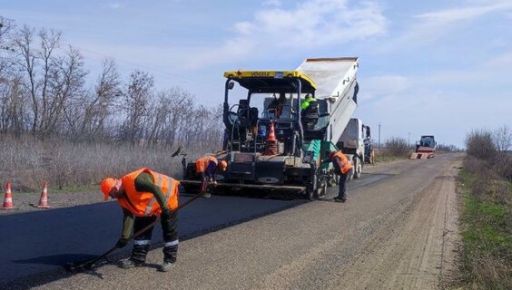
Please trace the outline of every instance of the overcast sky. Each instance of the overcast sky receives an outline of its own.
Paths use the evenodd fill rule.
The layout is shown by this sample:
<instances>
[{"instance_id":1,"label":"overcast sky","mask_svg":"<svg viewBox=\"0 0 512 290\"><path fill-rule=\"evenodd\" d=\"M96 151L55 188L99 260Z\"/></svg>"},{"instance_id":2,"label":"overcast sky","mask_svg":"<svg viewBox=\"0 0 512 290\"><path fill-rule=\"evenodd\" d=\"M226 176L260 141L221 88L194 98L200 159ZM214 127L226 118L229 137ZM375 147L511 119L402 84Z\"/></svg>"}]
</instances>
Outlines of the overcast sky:
<instances>
[{"instance_id":1,"label":"overcast sky","mask_svg":"<svg viewBox=\"0 0 512 290\"><path fill-rule=\"evenodd\" d=\"M295 69L306 57L358 56L360 60L359 75L360 91L359 106L355 114L372 127L376 139L378 123L382 124L382 141L395 135L413 141L423 134L434 134L439 143L463 146L465 134L475 128L495 128L505 125L512 126L512 0L446 0L412 1L386 0L377 1L325 0L281 1L233 0L211 1L201 0L103 1L46 1L0 0L0 16L15 20L16 24L52 28L62 31L65 42L79 48L84 56L92 79L98 73L101 61L108 57L115 58L125 79L134 68L146 71L154 75L158 88L179 86L193 93L201 103L213 105L223 102L223 71L237 69Z\"/></svg>"}]
</instances>

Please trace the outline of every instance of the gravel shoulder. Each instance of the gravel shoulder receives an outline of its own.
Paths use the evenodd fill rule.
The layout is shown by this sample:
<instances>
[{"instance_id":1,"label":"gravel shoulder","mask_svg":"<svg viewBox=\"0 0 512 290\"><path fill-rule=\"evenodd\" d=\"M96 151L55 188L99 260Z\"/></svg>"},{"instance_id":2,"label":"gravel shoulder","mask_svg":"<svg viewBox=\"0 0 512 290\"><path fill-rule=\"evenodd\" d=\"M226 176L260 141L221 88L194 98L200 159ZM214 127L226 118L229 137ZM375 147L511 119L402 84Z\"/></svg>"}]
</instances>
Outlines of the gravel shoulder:
<instances>
[{"instance_id":1,"label":"gravel shoulder","mask_svg":"<svg viewBox=\"0 0 512 290\"><path fill-rule=\"evenodd\" d=\"M445 154L429 160L407 160L395 161L391 164L380 164L368 169L369 174L389 174L390 177L349 192L349 201L345 204L323 201L312 202L189 240L181 243L178 263L169 273L158 273L154 266L162 260L161 250L152 250L148 257L148 267L122 270L113 265L102 266L92 275L88 273L79 274L41 286L40 289L89 289L93 288L162 289L432 289L441 288L443 279L453 270L455 245L458 239L455 179L461 155Z\"/></svg>"}]
</instances>

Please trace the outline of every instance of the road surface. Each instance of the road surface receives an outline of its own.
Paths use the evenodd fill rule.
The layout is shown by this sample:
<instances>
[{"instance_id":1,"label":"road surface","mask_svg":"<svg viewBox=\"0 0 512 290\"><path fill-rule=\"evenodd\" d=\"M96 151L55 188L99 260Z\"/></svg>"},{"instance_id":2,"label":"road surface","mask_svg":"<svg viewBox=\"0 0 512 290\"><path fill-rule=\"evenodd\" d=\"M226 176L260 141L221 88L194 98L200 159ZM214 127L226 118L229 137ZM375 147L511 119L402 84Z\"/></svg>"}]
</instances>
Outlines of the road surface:
<instances>
[{"instance_id":1,"label":"road surface","mask_svg":"<svg viewBox=\"0 0 512 290\"><path fill-rule=\"evenodd\" d=\"M322 200L313 202L253 199L236 197L215 197L210 200L202 200L186 209L179 217L182 236L178 263L169 273L159 273L154 268L162 259L161 249L155 249L148 255L148 267L126 270L120 269L113 265L105 265L93 272L67 275L58 267L71 259L85 258L109 248L119 233L120 213L112 203L44 212L54 217L32 215L28 217L39 227L32 225L27 229L11 226L21 221L11 220L9 225L3 216L0 226L10 241L0 240L2 261L0 270L8 283L3 288L20 288L37 286L42 289L88 289L92 288L167 289L435 289L453 266L453 252L457 238L456 223L457 218L454 179L460 159L459 155L447 154L428 160L404 160L373 168L362 179L349 185L349 202L343 204ZM39 231L38 237L31 235L33 230ZM12 220L21 215L6 216ZM161 237L155 232L155 243Z\"/></svg>"}]
</instances>

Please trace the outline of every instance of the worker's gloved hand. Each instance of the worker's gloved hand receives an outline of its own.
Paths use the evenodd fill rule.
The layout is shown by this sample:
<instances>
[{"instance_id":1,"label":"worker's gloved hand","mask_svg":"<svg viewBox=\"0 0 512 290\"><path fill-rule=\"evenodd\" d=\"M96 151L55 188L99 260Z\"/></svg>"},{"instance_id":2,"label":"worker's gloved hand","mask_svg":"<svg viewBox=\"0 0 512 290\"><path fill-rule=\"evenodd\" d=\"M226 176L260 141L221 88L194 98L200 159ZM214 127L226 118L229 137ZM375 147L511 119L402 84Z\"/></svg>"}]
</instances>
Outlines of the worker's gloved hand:
<instances>
[{"instance_id":1,"label":"worker's gloved hand","mask_svg":"<svg viewBox=\"0 0 512 290\"><path fill-rule=\"evenodd\" d=\"M117 242L115 246L118 248L122 248L126 246L128 244L129 240L124 238L120 238Z\"/></svg>"}]
</instances>

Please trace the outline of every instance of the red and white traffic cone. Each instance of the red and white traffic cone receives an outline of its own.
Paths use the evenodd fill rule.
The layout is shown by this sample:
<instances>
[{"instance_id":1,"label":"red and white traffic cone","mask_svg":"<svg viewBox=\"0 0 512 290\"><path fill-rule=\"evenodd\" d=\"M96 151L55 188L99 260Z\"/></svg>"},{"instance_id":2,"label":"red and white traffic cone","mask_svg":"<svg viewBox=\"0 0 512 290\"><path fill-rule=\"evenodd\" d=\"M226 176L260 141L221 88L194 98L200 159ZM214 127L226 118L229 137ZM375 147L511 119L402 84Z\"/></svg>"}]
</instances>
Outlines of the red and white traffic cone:
<instances>
[{"instance_id":1,"label":"red and white traffic cone","mask_svg":"<svg viewBox=\"0 0 512 290\"><path fill-rule=\"evenodd\" d=\"M44 182L43 191L42 189L41 196L39 202L38 208L50 208L50 206L48 204L48 186L47 182Z\"/></svg>"},{"instance_id":2,"label":"red and white traffic cone","mask_svg":"<svg viewBox=\"0 0 512 290\"><path fill-rule=\"evenodd\" d=\"M5 197L4 195L3 209L13 209L14 207L13 203L11 187L11 183L9 182L7 182L5 188L6 188Z\"/></svg>"}]
</instances>

